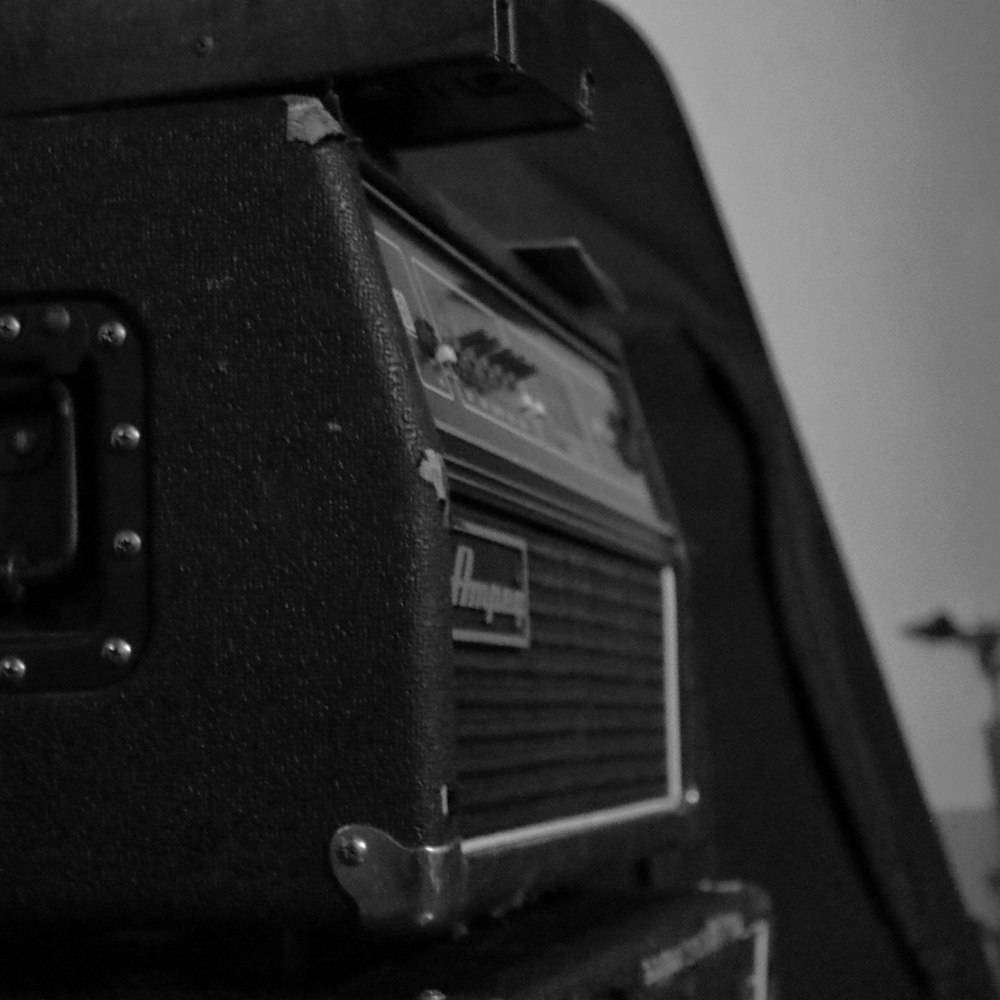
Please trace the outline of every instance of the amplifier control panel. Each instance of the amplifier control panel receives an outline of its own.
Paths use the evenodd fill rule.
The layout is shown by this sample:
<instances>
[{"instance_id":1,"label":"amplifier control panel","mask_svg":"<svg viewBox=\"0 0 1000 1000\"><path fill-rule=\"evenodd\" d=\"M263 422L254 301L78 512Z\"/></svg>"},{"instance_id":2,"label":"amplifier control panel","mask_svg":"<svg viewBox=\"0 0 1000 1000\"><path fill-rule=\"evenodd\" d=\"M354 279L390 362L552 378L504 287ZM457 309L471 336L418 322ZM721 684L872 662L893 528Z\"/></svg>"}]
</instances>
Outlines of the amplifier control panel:
<instances>
[{"instance_id":1,"label":"amplifier control panel","mask_svg":"<svg viewBox=\"0 0 1000 1000\"><path fill-rule=\"evenodd\" d=\"M405 215L376 203L373 207L375 230L397 307L438 428L646 524L660 524L638 454L631 421L612 376L598 361L569 346L556 324Z\"/></svg>"}]
</instances>

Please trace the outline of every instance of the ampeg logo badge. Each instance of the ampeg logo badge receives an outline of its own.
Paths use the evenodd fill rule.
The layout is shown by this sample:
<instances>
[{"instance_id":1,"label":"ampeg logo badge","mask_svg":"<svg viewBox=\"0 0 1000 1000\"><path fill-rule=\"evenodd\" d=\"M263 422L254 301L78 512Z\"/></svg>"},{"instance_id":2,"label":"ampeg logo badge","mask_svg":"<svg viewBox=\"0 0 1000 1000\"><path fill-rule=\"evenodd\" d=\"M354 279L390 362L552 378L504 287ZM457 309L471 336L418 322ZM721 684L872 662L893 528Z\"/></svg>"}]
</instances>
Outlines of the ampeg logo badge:
<instances>
[{"instance_id":1,"label":"ampeg logo badge","mask_svg":"<svg viewBox=\"0 0 1000 1000\"><path fill-rule=\"evenodd\" d=\"M530 645L530 626L527 551L526 542L520 538L467 522L453 526L453 564L450 586L453 615L453 637L455 641L526 648Z\"/></svg>"}]
</instances>

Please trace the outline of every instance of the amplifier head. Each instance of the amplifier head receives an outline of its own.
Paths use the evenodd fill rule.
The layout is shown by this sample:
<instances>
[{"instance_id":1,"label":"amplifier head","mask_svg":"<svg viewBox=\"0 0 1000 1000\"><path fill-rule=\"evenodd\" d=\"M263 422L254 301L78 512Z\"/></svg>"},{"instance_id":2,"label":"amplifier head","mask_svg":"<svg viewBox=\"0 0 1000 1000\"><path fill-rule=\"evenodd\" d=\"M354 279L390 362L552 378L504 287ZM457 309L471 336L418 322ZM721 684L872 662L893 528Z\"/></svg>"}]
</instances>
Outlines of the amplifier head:
<instances>
[{"instance_id":1,"label":"amplifier head","mask_svg":"<svg viewBox=\"0 0 1000 1000\"><path fill-rule=\"evenodd\" d=\"M441 442L443 522L451 553L446 595L450 604L453 778L443 791L478 906L567 880L611 859L638 858L683 842L698 795L687 750L680 609L685 583L681 541L661 476L655 466L626 373L610 339L571 319L551 294L539 299L535 284L522 289L446 222L427 223L392 200L373 173L367 190L376 238L391 297ZM335 871L357 893L367 892L364 873L334 851ZM365 832L351 827L341 836L365 838Z\"/></svg>"}]
</instances>

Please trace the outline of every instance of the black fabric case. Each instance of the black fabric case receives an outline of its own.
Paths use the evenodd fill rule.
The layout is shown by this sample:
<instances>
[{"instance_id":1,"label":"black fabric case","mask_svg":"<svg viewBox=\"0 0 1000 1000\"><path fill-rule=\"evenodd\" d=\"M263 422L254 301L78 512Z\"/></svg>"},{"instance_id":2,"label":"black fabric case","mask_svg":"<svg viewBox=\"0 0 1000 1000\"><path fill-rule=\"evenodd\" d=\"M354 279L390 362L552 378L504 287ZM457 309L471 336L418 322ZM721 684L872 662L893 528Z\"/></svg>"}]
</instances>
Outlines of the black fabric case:
<instances>
[{"instance_id":1,"label":"black fabric case","mask_svg":"<svg viewBox=\"0 0 1000 1000\"><path fill-rule=\"evenodd\" d=\"M0 250L0 285L12 310L25 298L109 297L141 342L148 393L142 449L149 476L150 534L146 542L153 615L148 640L127 680L85 693L0 696L1 824L17 842L0 860L0 919L174 920L229 915L334 921L350 909L331 876L326 852L335 829L360 817L407 844L448 842L439 789L448 779L451 708L443 670L451 643L444 583L450 556L438 495L418 471L423 452L437 443L377 262L353 150L341 137L313 146L286 135L287 102L277 96L7 122L4 140L18 153L5 161L0 203L10 236Z\"/></svg>"}]
</instances>

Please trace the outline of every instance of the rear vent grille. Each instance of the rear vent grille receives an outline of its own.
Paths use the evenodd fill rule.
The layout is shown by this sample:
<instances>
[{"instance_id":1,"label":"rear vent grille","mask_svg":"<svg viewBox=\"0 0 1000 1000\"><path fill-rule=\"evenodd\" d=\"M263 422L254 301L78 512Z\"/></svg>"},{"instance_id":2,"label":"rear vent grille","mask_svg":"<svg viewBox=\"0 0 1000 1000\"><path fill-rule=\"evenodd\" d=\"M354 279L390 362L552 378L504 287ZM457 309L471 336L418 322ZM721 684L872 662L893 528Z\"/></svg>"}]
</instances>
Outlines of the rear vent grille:
<instances>
[{"instance_id":1,"label":"rear vent grille","mask_svg":"<svg viewBox=\"0 0 1000 1000\"><path fill-rule=\"evenodd\" d=\"M531 648L515 649L455 643L458 774L458 821L463 837L472 838L665 799L672 784L665 723L674 694L665 672L665 627L672 633L673 621L664 622L664 582L660 568L513 519L492 516L457 505L456 517L526 540L528 552Z\"/></svg>"}]
</instances>

